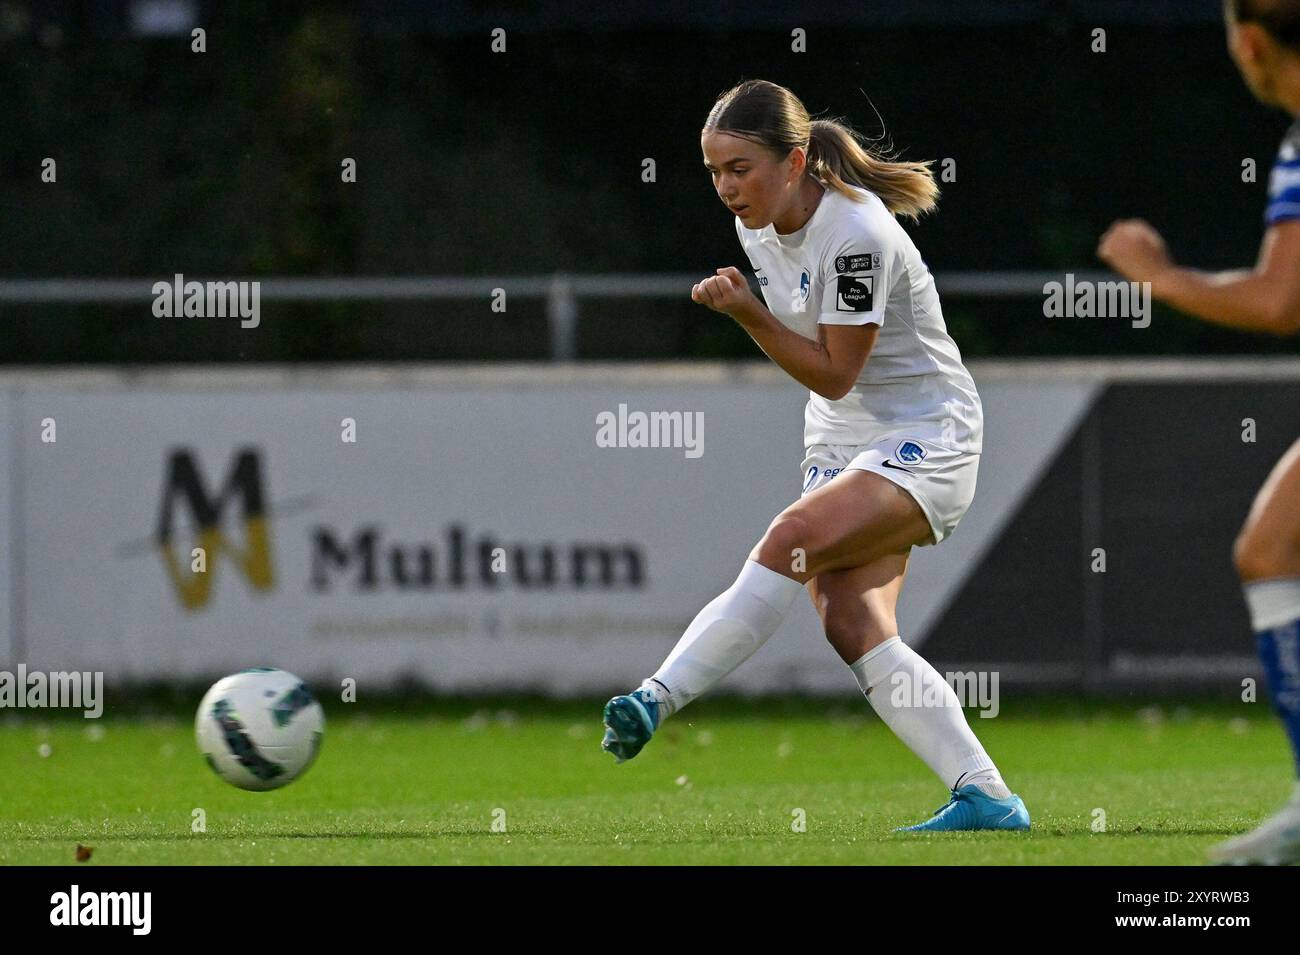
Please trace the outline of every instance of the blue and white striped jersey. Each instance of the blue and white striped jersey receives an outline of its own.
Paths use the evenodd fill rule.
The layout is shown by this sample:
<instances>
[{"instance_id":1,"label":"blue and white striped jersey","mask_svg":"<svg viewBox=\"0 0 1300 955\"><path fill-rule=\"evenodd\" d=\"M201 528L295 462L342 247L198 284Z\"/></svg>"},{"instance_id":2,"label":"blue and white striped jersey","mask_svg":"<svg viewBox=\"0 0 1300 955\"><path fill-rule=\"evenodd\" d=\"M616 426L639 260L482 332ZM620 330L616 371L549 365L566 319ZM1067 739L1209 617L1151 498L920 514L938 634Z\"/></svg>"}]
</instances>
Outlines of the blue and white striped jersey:
<instances>
[{"instance_id":1,"label":"blue and white striped jersey","mask_svg":"<svg viewBox=\"0 0 1300 955\"><path fill-rule=\"evenodd\" d=\"M1270 177L1268 189L1268 203L1265 215L1265 224L1271 226L1282 221L1300 219L1300 118L1289 129L1282 143Z\"/></svg>"}]
</instances>

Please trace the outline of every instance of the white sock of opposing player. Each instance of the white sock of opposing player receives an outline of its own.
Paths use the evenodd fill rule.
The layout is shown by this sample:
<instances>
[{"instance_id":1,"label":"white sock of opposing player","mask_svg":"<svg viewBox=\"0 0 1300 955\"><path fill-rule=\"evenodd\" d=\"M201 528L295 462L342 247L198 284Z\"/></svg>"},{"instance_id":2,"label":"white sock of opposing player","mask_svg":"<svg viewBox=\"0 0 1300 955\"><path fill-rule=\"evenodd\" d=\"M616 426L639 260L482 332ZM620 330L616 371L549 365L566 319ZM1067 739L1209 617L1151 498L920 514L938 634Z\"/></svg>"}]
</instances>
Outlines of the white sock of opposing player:
<instances>
[{"instance_id":1,"label":"white sock of opposing player","mask_svg":"<svg viewBox=\"0 0 1300 955\"><path fill-rule=\"evenodd\" d=\"M661 718L675 712L716 684L759 649L781 624L794 600L803 589L803 584L748 559L735 582L699 612L657 672L642 684L642 688L650 690L662 705Z\"/></svg>"},{"instance_id":2,"label":"white sock of opposing player","mask_svg":"<svg viewBox=\"0 0 1300 955\"><path fill-rule=\"evenodd\" d=\"M953 689L927 661L895 636L874 648L850 666L860 687L875 711L896 735L950 788L974 784L993 798L1006 798L1010 793L994 764L968 725L959 701Z\"/></svg>"}]
</instances>

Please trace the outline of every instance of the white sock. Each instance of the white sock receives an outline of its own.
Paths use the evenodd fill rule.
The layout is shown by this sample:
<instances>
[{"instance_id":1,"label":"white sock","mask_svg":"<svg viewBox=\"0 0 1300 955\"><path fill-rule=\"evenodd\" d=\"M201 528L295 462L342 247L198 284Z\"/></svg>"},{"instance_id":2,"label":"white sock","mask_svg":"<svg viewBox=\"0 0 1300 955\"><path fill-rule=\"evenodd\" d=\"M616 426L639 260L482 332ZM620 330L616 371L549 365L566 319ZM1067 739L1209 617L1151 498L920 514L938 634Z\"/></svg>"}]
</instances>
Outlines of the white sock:
<instances>
[{"instance_id":1,"label":"white sock","mask_svg":"<svg viewBox=\"0 0 1300 955\"><path fill-rule=\"evenodd\" d=\"M994 764L970 728L954 690L928 662L895 636L874 648L850 666L860 687L875 711L891 730L951 789L973 784L994 798L1005 798L1011 795Z\"/></svg>"},{"instance_id":2,"label":"white sock","mask_svg":"<svg viewBox=\"0 0 1300 955\"><path fill-rule=\"evenodd\" d=\"M662 705L661 719L677 711L720 681L761 647L779 627L797 595L804 589L801 583L747 559L735 582L699 612L657 672L641 686L650 690Z\"/></svg>"}]
</instances>

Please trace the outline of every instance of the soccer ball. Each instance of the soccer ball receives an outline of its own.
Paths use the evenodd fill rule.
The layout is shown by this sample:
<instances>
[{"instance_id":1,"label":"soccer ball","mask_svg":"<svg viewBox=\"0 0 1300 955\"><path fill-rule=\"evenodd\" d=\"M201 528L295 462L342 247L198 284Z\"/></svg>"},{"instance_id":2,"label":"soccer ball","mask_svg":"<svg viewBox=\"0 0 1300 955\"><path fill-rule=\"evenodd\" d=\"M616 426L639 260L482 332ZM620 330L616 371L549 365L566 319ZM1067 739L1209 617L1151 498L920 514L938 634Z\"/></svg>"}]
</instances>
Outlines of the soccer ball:
<instances>
[{"instance_id":1,"label":"soccer ball","mask_svg":"<svg viewBox=\"0 0 1300 955\"><path fill-rule=\"evenodd\" d=\"M252 668L221 679L207 691L197 711L195 729L197 745L214 771L225 781L244 790L263 791L283 787L303 774L315 759L323 736L324 718L322 709L300 678L276 668Z\"/></svg>"}]
</instances>

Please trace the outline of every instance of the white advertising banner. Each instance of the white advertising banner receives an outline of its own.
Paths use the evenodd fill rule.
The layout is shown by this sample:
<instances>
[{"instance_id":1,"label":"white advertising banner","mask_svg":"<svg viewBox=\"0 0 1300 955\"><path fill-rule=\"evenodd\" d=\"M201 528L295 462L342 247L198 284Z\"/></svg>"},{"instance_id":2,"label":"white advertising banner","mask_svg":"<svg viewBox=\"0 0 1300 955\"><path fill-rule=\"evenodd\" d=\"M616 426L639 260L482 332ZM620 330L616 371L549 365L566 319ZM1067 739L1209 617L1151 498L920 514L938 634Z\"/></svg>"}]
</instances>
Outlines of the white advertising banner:
<instances>
[{"instance_id":1,"label":"white advertising banner","mask_svg":"<svg viewBox=\"0 0 1300 955\"><path fill-rule=\"evenodd\" d=\"M356 678L359 690L411 680L440 691L533 690L572 695L630 687L654 671L698 609L731 583L772 517L797 497L801 486L803 390L778 378L664 380L629 376L428 376L407 380L375 373L206 371L175 376L26 384L1 404L11 461L0 472L0 529L22 545L0 557L0 603L9 638L0 647L11 662L42 670L104 670L106 682L209 677L255 665L281 666L311 680ZM1097 386L1081 381L1021 383L1000 377L981 384L988 423L976 502L950 542L917 551L900 610L904 638L916 645L1083 412ZM826 642L809 601L800 601L780 632L726 683L731 690L857 692L853 679Z\"/></svg>"}]
</instances>

